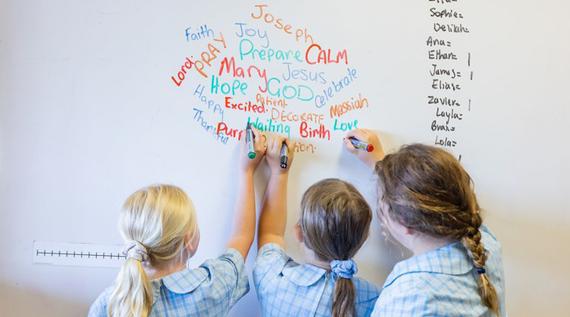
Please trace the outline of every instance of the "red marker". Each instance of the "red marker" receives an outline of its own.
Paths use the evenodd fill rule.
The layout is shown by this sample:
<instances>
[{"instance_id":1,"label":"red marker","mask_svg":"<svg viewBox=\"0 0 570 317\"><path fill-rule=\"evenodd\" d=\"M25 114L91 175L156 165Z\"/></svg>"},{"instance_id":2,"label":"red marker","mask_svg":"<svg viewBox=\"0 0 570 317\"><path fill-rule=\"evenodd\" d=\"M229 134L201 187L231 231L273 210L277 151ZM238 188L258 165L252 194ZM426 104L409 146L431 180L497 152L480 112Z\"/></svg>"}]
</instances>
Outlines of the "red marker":
<instances>
[{"instance_id":1,"label":"red marker","mask_svg":"<svg viewBox=\"0 0 570 317\"><path fill-rule=\"evenodd\" d=\"M354 137L349 137L349 139L354 147L357 149L364 150L368 152L372 152L374 150L374 146L365 142L361 141L358 139Z\"/></svg>"}]
</instances>

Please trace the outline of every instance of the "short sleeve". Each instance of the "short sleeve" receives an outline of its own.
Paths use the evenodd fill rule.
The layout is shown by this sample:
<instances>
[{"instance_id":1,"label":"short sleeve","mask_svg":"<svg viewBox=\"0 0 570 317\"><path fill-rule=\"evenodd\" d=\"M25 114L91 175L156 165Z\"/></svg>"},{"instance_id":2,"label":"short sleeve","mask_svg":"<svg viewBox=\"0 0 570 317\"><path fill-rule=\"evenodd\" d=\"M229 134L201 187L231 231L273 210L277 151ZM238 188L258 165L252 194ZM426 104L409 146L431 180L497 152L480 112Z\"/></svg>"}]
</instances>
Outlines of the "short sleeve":
<instances>
[{"instance_id":1,"label":"short sleeve","mask_svg":"<svg viewBox=\"0 0 570 317\"><path fill-rule=\"evenodd\" d=\"M229 306L232 306L249 291L249 281L245 270L244 259L239 251L232 249L228 249L225 253L215 259L208 260L200 266L211 272L213 285L219 285L225 289L228 294Z\"/></svg>"},{"instance_id":2,"label":"short sleeve","mask_svg":"<svg viewBox=\"0 0 570 317\"><path fill-rule=\"evenodd\" d=\"M400 279L393 284L385 288L380 294L371 316L374 317L410 317L433 316L433 312L430 311L429 304L430 300L428 295L423 292L424 287L418 284L413 278L409 279L405 277Z\"/></svg>"},{"instance_id":3,"label":"short sleeve","mask_svg":"<svg viewBox=\"0 0 570 317\"><path fill-rule=\"evenodd\" d=\"M259 289L266 280L281 274L285 266L291 259L285 252L285 250L280 246L274 243L268 243L260 248L257 255L255 266L253 272L253 278L256 289Z\"/></svg>"},{"instance_id":4,"label":"short sleeve","mask_svg":"<svg viewBox=\"0 0 570 317\"><path fill-rule=\"evenodd\" d=\"M101 293L98 297L95 301L94 301L90 307L88 314L88 317L106 317L108 316L107 307L108 300L110 292L110 288Z\"/></svg>"}]
</instances>

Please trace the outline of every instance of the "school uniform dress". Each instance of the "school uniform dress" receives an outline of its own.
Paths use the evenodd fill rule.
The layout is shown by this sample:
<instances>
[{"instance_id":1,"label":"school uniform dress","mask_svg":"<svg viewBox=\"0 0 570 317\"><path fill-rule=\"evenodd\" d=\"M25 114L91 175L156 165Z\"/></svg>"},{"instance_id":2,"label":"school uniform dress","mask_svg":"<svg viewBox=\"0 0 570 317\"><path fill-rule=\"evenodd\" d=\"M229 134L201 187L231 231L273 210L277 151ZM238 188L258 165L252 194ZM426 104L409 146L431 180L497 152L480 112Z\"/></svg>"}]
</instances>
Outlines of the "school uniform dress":
<instances>
[{"instance_id":1,"label":"school uniform dress","mask_svg":"<svg viewBox=\"0 0 570 317\"><path fill-rule=\"evenodd\" d=\"M153 296L153 302L150 317L197 316L226 316L231 307L243 296L249 291L248 277L244 271L244 260L241 254L235 249L229 249L218 258L205 261L200 267L192 269L186 269L156 280L152 280ZM107 304L113 288L107 288L92 305L88 317L104 317L108 316Z\"/></svg>"},{"instance_id":2,"label":"school uniform dress","mask_svg":"<svg viewBox=\"0 0 570 317\"><path fill-rule=\"evenodd\" d=\"M397 264L386 280L372 315L376 317L388 317L392 316L407 317L428 316L432 317L444 316L448 317L463 316L495 316L481 301L477 284L478 274L463 245L459 241L440 248L412 257ZM501 246L486 226L480 228L484 247L489 252L485 267L486 273L497 292L500 305L500 316L506 316L504 276L501 254Z\"/></svg>"},{"instance_id":3,"label":"school uniform dress","mask_svg":"<svg viewBox=\"0 0 570 317\"><path fill-rule=\"evenodd\" d=\"M332 313L332 304L334 293L335 280L330 271L308 264L300 264L294 261L286 254L284 249L277 244L269 243L259 249L253 274L253 278L263 317L281 317L285 316L306 317L330 317ZM352 279L356 293L356 301L355 305L357 317L370 316L379 293L379 289L374 285L360 278L354 277Z\"/></svg>"}]
</instances>

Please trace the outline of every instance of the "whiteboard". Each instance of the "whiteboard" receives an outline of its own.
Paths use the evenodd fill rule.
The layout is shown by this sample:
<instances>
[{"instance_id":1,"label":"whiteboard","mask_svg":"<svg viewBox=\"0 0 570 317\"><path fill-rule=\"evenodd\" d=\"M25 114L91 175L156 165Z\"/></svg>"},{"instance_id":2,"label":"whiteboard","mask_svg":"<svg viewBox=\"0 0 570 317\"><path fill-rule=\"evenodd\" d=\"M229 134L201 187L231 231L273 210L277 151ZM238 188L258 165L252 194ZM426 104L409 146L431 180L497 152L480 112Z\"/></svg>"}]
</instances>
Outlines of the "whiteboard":
<instances>
[{"instance_id":1,"label":"whiteboard","mask_svg":"<svg viewBox=\"0 0 570 317\"><path fill-rule=\"evenodd\" d=\"M303 257L291 234L302 192L312 183L326 177L339 177L354 183L374 203L374 179L361 164L342 149L340 128L371 127L381 134L389 151L409 142L439 143L458 156L472 175L488 223L503 243L508 309L511 316L564 316L568 309L570 275L567 270L570 217L568 200L570 152L563 141L569 134L570 23L567 18L570 6L566 1L431 1L266 1L263 17L253 1L61 1L1 0L0 5L0 213L0 307L6 316L84 316L92 300L115 279L116 267L42 265L33 262L34 241L77 244L116 245L121 243L116 224L118 212L124 199L137 188L160 181L181 186L196 204L203 241L190 266L221 253L227 240L235 194L236 139L227 135L231 128L242 129L249 117L263 125L283 124L283 131L305 144L296 157L290 180L288 248L297 260ZM381 285L390 269L407 254L384 239L375 220L371 236L357 257L361 276ZM232 311L232 316L255 316L258 312L253 289ZM265 109L244 109L247 100L259 105L258 92L271 79ZM201 57L210 42L219 51L208 66ZM245 70L235 90L231 58ZM256 175L258 200L264 193L264 169ZM212 74L219 80L218 91L212 89ZM319 47L309 49L308 34ZM223 34L226 46L213 39ZM195 91L201 84L205 101ZM350 77L341 90L334 86ZM219 74L224 57L229 65ZM246 263L250 272L254 253ZM201 59L205 78L198 70ZM302 120L308 121L305 131L301 129Z\"/></svg>"}]
</instances>

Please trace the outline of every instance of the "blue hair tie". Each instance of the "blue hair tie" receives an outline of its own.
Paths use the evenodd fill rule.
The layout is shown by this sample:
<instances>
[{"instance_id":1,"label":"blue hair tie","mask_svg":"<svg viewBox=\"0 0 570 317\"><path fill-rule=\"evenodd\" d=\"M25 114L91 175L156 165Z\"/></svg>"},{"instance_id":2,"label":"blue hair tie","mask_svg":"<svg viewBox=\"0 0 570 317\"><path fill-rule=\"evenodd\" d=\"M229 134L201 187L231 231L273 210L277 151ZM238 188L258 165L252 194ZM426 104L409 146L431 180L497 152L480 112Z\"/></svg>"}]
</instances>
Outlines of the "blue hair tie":
<instances>
[{"instance_id":1,"label":"blue hair tie","mask_svg":"<svg viewBox=\"0 0 570 317\"><path fill-rule=\"evenodd\" d=\"M334 278L341 278L350 279L357 273L358 269L356 263L351 259L342 261L336 260L330 261L331 270Z\"/></svg>"},{"instance_id":2,"label":"blue hair tie","mask_svg":"<svg viewBox=\"0 0 570 317\"><path fill-rule=\"evenodd\" d=\"M485 268L483 267L477 267L479 268L475 268L477 269L477 273L480 274L485 274L486 272Z\"/></svg>"}]
</instances>

